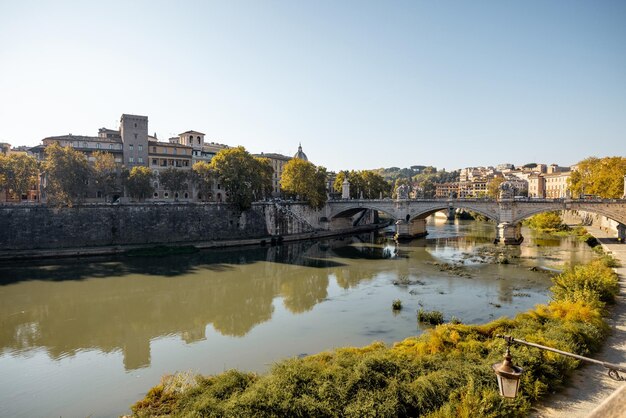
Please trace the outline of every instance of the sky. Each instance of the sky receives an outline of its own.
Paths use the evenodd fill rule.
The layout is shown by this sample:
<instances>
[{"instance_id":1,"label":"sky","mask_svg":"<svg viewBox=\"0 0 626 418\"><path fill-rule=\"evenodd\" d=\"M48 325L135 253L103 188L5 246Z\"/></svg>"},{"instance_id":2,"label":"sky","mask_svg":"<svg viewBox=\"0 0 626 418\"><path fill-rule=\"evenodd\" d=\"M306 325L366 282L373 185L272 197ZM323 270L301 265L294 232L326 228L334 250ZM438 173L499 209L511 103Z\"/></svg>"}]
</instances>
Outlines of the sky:
<instances>
[{"instance_id":1,"label":"sky","mask_svg":"<svg viewBox=\"0 0 626 418\"><path fill-rule=\"evenodd\" d=\"M346 1L342 0L170 1L64 1L0 0L0 142L35 146L45 137L68 134L96 136L100 127L117 128L123 112L149 116L149 131L164 140L186 130L201 130L209 141L243 146L252 153L271 152L294 155L300 142L310 161L333 170L429 165L450 170L470 166L539 162L569 165L589 156L626 155L626 1L527 0L521 1Z\"/></svg>"}]
</instances>

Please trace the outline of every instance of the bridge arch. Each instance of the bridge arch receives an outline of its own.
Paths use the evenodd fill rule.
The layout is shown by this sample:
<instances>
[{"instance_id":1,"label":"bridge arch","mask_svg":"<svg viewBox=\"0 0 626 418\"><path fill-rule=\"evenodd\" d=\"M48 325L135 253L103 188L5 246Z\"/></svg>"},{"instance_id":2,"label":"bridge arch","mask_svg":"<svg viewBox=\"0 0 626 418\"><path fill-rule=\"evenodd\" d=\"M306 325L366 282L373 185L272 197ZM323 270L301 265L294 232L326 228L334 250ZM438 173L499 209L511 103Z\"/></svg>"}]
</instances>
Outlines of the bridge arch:
<instances>
[{"instance_id":1,"label":"bridge arch","mask_svg":"<svg viewBox=\"0 0 626 418\"><path fill-rule=\"evenodd\" d=\"M541 213L567 210L572 211L582 211L604 216L621 224L626 224L626 214L617 212L600 206L601 205L573 205L569 207L565 207L562 204L549 207L534 208L530 210L520 211L513 218L513 223L518 223L530 217Z\"/></svg>"},{"instance_id":2,"label":"bridge arch","mask_svg":"<svg viewBox=\"0 0 626 418\"><path fill-rule=\"evenodd\" d=\"M334 213L331 213L328 218L331 220L344 217L350 217L354 215L363 210L375 210L384 213L389 216L395 220L399 220L397 214L390 210L381 208L374 205L360 205L347 208L343 208Z\"/></svg>"},{"instance_id":3,"label":"bridge arch","mask_svg":"<svg viewBox=\"0 0 626 418\"><path fill-rule=\"evenodd\" d=\"M424 219L433 214L437 212L442 210L455 209L460 209L472 211L480 214L488 219L497 223L499 222L499 218L497 214L488 211L481 208L476 208L466 204L464 205L448 205L446 204L439 207L431 208L427 210L422 211L413 215L410 220L419 219Z\"/></svg>"}]
</instances>

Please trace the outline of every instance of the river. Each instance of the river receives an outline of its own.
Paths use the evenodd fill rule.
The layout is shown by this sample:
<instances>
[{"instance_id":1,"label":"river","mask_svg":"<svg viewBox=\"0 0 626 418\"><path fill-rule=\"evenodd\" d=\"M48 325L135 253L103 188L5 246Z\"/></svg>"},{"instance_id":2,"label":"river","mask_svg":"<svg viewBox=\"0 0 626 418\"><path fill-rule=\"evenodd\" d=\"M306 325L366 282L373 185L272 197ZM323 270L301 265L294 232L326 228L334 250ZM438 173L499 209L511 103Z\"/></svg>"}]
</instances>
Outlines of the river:
<instances>
[{"instance_id":1,"label":"river","mask_svg":"<svg viewBox=\"0 0 626 418\"><path fill-rule=\"evenodd\" d=\"M378 340L389 344L422 332L427 327L416 324L417 309L441 310L448 321L454 316L466 323L482 323L501 316L512 316L547 300L551 277L545 272L528 270L535 265L558 269L590 260L594 253L585 245L572 238L541 238L524 229L525 242L519 247L509 247L503 256L509 264L493 264L495 229L493 224L459 220L452 222L430 218L427 238L399 244L378 234L374 234L270 247L218 250L159 258L132 258L128 257L52 260L0 266L0 417L80 416L105 417L121 415L165 374L182 371L210 374L233 368L263 372L274 362L286 357L306 355L346 345L361 346ZM396 313L390 308L394 299L402 300L403 309Z\"/></svg>"}]
</instances>

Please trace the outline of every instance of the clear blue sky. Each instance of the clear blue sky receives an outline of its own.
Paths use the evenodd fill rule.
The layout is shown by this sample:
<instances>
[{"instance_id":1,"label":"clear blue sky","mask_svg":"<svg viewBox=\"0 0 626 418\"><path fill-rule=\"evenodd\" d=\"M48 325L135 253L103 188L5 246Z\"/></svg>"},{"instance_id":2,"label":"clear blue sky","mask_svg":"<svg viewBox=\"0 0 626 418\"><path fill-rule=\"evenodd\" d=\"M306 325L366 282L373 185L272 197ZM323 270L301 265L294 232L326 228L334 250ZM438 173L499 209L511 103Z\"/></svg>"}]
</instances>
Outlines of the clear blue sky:
<instances>
[{"instance_id":1,"label":"clear blue sky","mask_svg":"<svg viewBox=\"0 0 626 418\"><path fill-rule=\"evenodd\" d=\"M163 139L192 128L206 133L208 139L232 145L242 145L252 152L296 153L299 141L312 162L337 170L425 164L451 169L465 166L536 162L572 164L587 156L626 155L626 1L345 1L18 1L0 0L0 142L34 146L47 136L66 134L95 135L101 126L116 128L122 112L149 116L149 129Z\"/></svg>"}]
</instances>

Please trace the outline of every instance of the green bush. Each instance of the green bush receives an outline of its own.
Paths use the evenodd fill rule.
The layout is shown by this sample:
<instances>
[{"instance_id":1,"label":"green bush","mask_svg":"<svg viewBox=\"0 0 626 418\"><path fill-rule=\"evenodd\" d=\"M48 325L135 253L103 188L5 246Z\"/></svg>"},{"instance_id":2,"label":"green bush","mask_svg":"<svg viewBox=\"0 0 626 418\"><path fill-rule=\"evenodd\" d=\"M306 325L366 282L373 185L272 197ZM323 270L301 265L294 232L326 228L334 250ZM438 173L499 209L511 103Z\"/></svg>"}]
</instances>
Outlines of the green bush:
<instances>
[{"instance_id":1,"label":"green bush","mask_svg":"<svg viewBox=\"0 0 626 418\"><path fill-rule=\"evenodd\" d=\"M429 418L460 417L522 417L529 412L531 403L561 386L567 377L579 364L573 359L527 346L515 345L511 349L515 363L524 368L520 393L514 401L500 398L491 365L501 360L507 344L496 334L507 334L532 342L583 355L589 355L598 350L608 332L608 327L603 317L605 303L611 301L617 293L617 276L606 264L606 259L601 258L587 265L575 267L554 278L553 299L549 304L541 305L512 319L503 318L481 325L447 324L437 326L417 337L410 337L390 347L378 342L362 348L343 348L298 359L279 361L267 374L259 375L231 370L216 376L196 378L194 385L187 379L165 379L132 408L134 416L283 417L424 416ZM443 314L434 315L443 321Z\"/></svg>"},{"instance_id":2,"label":"green bush","mask_svg":"<svg viewBox=\"0 0 626 418\"><path fill-rule=\"evenodd\" d=\"M402 308L402 304L401 300L397 299L392 302L392 308L394 311L397 310L401 310Z\"/></svg>"},{"instance_id":3,"label":"green bush","mask_svg":"<svg viewBox=\"0 0 626 418\"><path fill-rule=\"evenodd\" d=\"M533 216L524 222L531 228L546 231L562 231L570 229L566 226L568 225L563 224L563 220L558 212L544 212Z\"/></svg>"},{"instance_id":4,"label":"green bush","mask_svg":"<svg viewBox=\"0 0 626 418\"><path fill-rule=\"evenodd\" d=\"M443 324L444 320L443 317L443 313L439 311L426 311L420 308L418 311L417 316L418 322L423 323L427 323L433 325L438 325Z\"/></svg>"}]
</instances>

